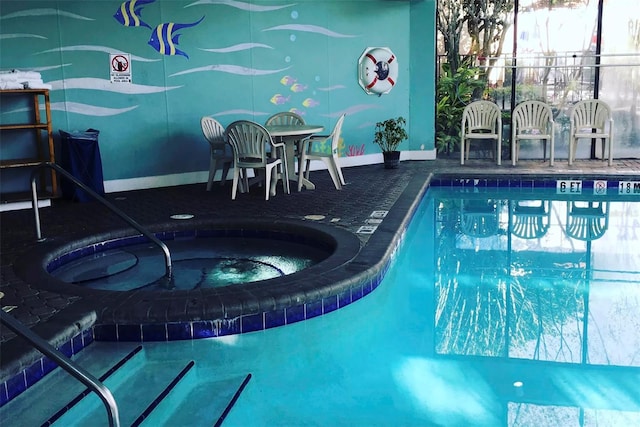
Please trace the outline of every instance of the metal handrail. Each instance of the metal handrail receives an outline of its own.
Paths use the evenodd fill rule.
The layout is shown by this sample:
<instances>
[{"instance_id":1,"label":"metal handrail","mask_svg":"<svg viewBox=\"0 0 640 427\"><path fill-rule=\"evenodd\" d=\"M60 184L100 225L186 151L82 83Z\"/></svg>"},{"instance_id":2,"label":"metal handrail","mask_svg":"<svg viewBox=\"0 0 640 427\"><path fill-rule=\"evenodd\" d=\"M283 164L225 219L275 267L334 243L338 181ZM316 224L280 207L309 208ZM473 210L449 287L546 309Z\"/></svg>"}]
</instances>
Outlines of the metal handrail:
<instances>
[{"instance_id":1,"label":"metal handrail","mask_svg":"<svg viewBox=\"0 0 640 427\"><path fill-rule=\"evenodd\" d=\"M39 351L54 361L63 369L90 389L97 394L104 404L107 411L110 427L120 427L118 407L113 395L107 387L90 373L73 362L63 354L52 346L46 341L34 333L20 322L0 308L0 322L5 325L19 336L25 339L35 347Z\"/></svg>"},{"instance_id":2,"label":"metal handrail","mask_svg":"<svg viewBox=\"0 0 640 427\"><path fill-rule=\"evenodd\" d=\"M57 164L49 162L43 162L34 169L31 176L32 205L34 212L36 233L38 241L43 241L41 230L36 183L39 170L46 167L53 169L72 182L109 209L150 240L155 244L160 247L163 252L165 261L165 278L167 287L171 287L173 283L173 276L171 256L167 245L157 238L138 223L104 198Z\"/></svg>"}]
</instances>

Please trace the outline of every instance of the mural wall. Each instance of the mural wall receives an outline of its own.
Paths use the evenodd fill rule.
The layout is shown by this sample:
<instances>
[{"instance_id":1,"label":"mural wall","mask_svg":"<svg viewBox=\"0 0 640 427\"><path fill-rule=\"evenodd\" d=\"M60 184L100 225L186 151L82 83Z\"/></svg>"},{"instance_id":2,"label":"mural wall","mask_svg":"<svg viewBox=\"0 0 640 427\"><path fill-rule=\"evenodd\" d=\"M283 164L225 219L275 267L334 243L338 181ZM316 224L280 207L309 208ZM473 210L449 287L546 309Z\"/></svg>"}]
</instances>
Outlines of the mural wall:
<instances>
[{"instance_id":1,"label":"mural wall","mask_svg":"<svg viewBox=\"0 0 640 427\"><path fill-rule=\"evenodd\" d=\"M433 30L415 26L416 14L422 14L421 23L433 22L434 2L384 1L259 1L213 0L179 1L144 0L114 1L3 1L0 5L0 68L40 72L44 85L50 86L53 131L100 129L100 143L105 181L120 182L120 187L140 187L204 181L208 167L208 147L199 127L200 116L211 115L225 125L242 118L263 122L273 113L285 110L299 112L308 123L321 124L330 130L341 113L346 113L340 156L368 158L380 150L371 142L376 121L400 115L408 119L411 138L400 149L428 152L433 151ZM398 59L398 80L391 92L382 96L366 94L357 82L357 61L366 47L388 46ZM25 109L4 105L0 111L1 122L11 122L14 114L23 114ZM413 50L423 63L418 74L411 58ZM412 101L410 87L421 95ZM412 32L420 36L412 41Z\"/></svg>"}]
</instances>

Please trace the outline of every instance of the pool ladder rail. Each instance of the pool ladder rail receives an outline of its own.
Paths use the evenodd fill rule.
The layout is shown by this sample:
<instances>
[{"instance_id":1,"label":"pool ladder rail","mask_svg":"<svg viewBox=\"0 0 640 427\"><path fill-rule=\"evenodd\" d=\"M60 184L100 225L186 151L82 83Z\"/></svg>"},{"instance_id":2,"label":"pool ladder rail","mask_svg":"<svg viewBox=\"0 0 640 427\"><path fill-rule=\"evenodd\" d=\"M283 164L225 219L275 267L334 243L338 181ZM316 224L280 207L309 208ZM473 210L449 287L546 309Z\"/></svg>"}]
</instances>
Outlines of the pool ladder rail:
<instances>
[{"instance_id":1,"label":"pool ladder rail","mask_svg":"<svg viewBox=\"0 0 640 427\"><path fill-rule=\"evenodd\" d=\"M42 237L38 204L37 202L38 198L36 180L38 178L40 169L47 168L51 168L69 180L88 194L106 207L142 234L159 247L163 252L165 264L165 274L163 280L168 290L174 288L172 262L170 253L167 245L122 211L57 164L49 162L43 162L34 169L31 175L31 181L32 207L34 212L36 235L38 241L43 241L46 239Z\"/></svg>"},{"instance_id":2,"label":"pool ladder rail","mask_svg":"<svg viewBox=\"0 0 640 427\"><path fill-rule=\"evenodd\" d=\"M47 426L77 422L84 423L88 417L97 423L95 417L99 409L95 403L85 399L94 391L102 401L107 411L109 427L119 427L123 422L134 427L159 422L167 405L176 405L176 401L169 397L195 366L195 361L181 362L165 366L162 370L165 374L166 384L162 385L162 380L158 383L159 387L150 391L149 397L155 396L149 403L139 407L131 406L131 396L127 397L127 393L134 393L139 397L140 390L127 388L127 384L135 383L127 373L132 370L138 372L136 367L144 359L143 346L139 344L114 363L105 366L102 374L98 378L62 353L3 310L0 310L0 323L4 324L19 336L25 339L74 378L87 387L83 391L65 396L64 392L58 400L54 399L50 400L44 413L40 412L36 402L30 409L45 416L46 420L37 422ZM249 372L239 385L219 416L212 412L210 420L215 427L220 427L252 377ZM124 413L120 412L113 393L106 385L108 381L116 390L117 395L119 387L126 387L119 391L121 399L129 405L124 407ZM45 415L51 407L61 408L51 415ZM58 385L62 377L53 379ZM83 420L75 419L80 413ZM123 374L128 380L122 383ZM154 379L158 373L153 371ZM40 386L47 389L47 384ZM40 387L37 383L32 387ZM164 404L165 408L159 408Z\"/></svg>"},{"instance_id":3,"label":"pool ladder rail","mask_svg":"<svg viewBox=\"0 0 640 427\"><path fill-rule=\"evenodd\" d=\"M30 343L38 350L53 360L62 368L98 395L104 404L107 411L109 423L109 427L120 427L120 421L118 407L114 398L111 392L103 383L81 367L73 362L43 339L31 331L31 330L0 308L0 322L6 326L15 333L25 339Z\"/></svg>"}]
</instances>

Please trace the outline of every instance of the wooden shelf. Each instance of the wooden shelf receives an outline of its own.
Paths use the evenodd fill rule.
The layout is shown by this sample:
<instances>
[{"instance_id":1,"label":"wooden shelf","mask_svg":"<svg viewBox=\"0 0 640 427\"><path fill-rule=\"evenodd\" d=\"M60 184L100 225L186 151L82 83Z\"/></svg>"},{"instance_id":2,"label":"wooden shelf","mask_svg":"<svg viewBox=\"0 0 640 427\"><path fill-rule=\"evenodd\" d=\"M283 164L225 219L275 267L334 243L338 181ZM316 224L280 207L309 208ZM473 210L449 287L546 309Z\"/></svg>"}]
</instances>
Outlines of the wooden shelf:
<instances>
[{"instance_id":1,"label":"wooden shelf","mask_svg":"<svg viewBox=\"0 0 640 427\"><path fill-rule=\"evenodd\" d=\"M14 130L35 129L39 129L43 130L48 131L48 124L46 123L41 123L37 124L14 124L0 125L1 130Z\"/></svg>"},{"instance_id":2,"label":"wooden shelf","mask_svg":"<svg viewBox=\"0 0 640 427\"><path fill-rule=\"evenodd\" d=\"M0 124L0 133L6 133L0 139L0 143L5 147L15 144L19 144L18 140L7 136L7 132L13 133L20 131L28 131L33 132L34 146L34 156L30 156L29 150L24 153L30 157L22 158L6 158L0 159L0 169L33 168L45 162L55 163L55 157L49 94L49 89L17 89L13 90L0 90L0 98L8 96L25 96L31 98L31 120L26 123L20 123ZM42 175L41 186L44 199L57 195L58 189L57 177L55 171L51 169L51 192L47 195L44 189L47 188L44 171ZM30 192L0 193L0 199L4 203L8 201L30 200ZM40 99L44 99L45 112L44 117L40 111ZM1 107L7 102L0 102Z\"/></svg>"}]
</instances>

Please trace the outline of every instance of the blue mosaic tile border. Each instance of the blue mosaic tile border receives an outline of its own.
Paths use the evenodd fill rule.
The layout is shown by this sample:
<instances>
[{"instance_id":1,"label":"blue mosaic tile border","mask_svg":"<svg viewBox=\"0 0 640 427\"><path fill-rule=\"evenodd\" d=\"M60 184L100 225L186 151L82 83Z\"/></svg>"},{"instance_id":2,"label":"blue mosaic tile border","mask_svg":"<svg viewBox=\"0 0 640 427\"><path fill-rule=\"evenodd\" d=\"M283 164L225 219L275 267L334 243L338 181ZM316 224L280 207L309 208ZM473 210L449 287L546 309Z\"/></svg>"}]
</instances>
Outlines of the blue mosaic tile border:
<instances>
[{"instance_id":1,"label":"blue mosaic tile border","mask_svg":"<svg viewBox=\"0 0 640 427\"><path fill-rule=\"evenodd\" d=\"M57 363L45 356L40 359L19 373L0 385L0 408L30 387L34 385L46 375L58 367ZM94 336L91 330L86 330L71 338L70 340L57 349L68 358L78 353L89 345L94 341Z\"/></svg>"},{"instance_id":2,"label":"blue mosaic tile border","mask_svg":"<svg viewBox=\"0 0 640 427\"><path fill-rule=\"evenodd\" d=\"M337 295L333 295L320 300L308 302L300 305L267 312L246 315L231 319L207 320L158 324L110 324L96 325L92 328L95 341L131 341L135 342L187 340L218 337L259 331L303 321L329 313L359 300L373 291L379 286L391 263L390 259L385 262L385 267L373 277Z\"/></svg>"},{"instance_id":3,"label":"blue mosaic tile border","mask_svg":"<svg viewBox=\"0 0 640 427\"><path fill-rule=\"evenodd\" d=\"M617 180L595 179L580 179L575 177L554 177L544 178L538 177L534 178L512 177L484 177L478 178L440 177L436 176L431 179L430 186L437 187L476 188L507 188L530 189L555 189L559 181L581 181L583 189L594 189L596 182L606 181L607 185L607 190L618 190L620 182L628 182L628 180L623 181Z\"/></svg>"}]
</instances>

